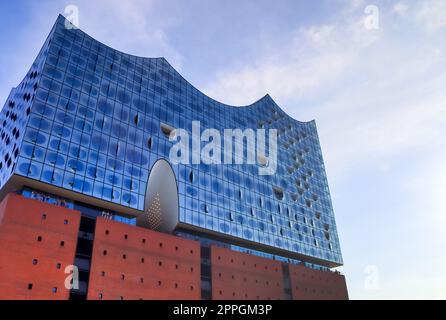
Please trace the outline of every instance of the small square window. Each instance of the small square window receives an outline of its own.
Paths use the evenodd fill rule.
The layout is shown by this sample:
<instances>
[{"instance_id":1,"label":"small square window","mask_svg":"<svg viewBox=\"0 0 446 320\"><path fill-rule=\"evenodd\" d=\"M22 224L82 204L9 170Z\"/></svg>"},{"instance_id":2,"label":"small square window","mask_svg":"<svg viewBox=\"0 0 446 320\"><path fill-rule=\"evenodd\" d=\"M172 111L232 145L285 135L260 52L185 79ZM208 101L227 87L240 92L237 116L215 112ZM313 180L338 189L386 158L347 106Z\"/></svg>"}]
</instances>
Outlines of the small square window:
<instances>
[{"instance_id":1,"label":"small square window","mask_svg":"<svg viewBox=\"0 0 446 320\"><path fill-rule=\"evenodd\" d=\"M42 214L42 220L46 220L47 216L46 214Z\"/></svg>"},{"instance_id":2,"label":"small square window","mask_svg":"<svg viewBox=\"0 0 446 320\"><path fill-rule=\"evenodd\" d=\"M57 269L61 269L61 263L57 263L56 266Z\"/></svg>"},{"instance_id":3,"label":"small square window","mask_svg":"<svg viewBox=\"0 0 446 320\"><path fill-rule=\"evenodd\" d=\"M66 218L64 221L64 225L68 225L69 222Z\"/></svg>"},{"instance_id":4,"label":"small square window","mask_svg":"<svg viewBox=\"0 0 446 320\"><path fill-rule=\"evenodd\" d=\"M53 293L57 293L57 289L58 291L57 287L53 287L52 290Z\"/></svg>"},{"instance_id":5,"label":"small square window","mask_svg":"<svg viewBox=\"0 0 446 320\"><path fill-rule=\"evenodd\" d=\"M37 265L38 264L38 260L37 259L33 259L33 263L32 261L33 265Z\"/></svg>"},{"instance_id":6,"label":"small square window","mask_svg":"<svg viewBox=\"0 0 446 320\"><path fill-rule=\"evenodd\" d=\"M38 242L42 242L42 237L40 236L38 236L37 239Z\"/></svg>"},{"instance_id":7,"label":"small square window","mask_svg":"<svg viewBox=\"0 0 446 320\"><path fill-rule=\"evenodd\" d=\"M28 285L28 290L32 290L33 286L32 282L31 284L30 282Z\"/></svg>"}]
</instances>

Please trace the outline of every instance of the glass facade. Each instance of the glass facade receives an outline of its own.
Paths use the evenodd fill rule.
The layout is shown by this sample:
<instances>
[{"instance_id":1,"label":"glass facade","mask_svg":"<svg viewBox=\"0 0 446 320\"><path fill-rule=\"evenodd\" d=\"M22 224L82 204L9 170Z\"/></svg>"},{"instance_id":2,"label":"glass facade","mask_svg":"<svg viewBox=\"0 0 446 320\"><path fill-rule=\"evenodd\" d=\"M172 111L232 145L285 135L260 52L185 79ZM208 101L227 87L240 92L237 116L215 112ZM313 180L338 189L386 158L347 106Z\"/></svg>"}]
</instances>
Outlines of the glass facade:
<instances>
[{"instance_id":1,"label":"glass facade","mask_svg":"<svg viewBox=\"0 0 446 320\"><path fill-rule=\"evenodd\" d=\"M243 164L239 165L172 165L177 180L179 195L179 220L183 226L190 226L288 252L314 258L331 265L343 264L324 165L315 122L300 122L288 117L268 95L250 106L238 107L226 105L209 98L191 85L162 58L143 58L121 53L98 42L80 30L65 27L66 20L60 15L42 50L22 84L13 90L1 113L1 144L0 179L1 187L15 174L143 212L148 179L152 165L159 159L168 159L172 144L162 131L162 125L184 129L191 133L192 121L200 121L203 128L214 128L222 132L225 128L278 129L278 145L277 174L269 176L259 176L258 165Z\"/></svg>"}]
</instances>

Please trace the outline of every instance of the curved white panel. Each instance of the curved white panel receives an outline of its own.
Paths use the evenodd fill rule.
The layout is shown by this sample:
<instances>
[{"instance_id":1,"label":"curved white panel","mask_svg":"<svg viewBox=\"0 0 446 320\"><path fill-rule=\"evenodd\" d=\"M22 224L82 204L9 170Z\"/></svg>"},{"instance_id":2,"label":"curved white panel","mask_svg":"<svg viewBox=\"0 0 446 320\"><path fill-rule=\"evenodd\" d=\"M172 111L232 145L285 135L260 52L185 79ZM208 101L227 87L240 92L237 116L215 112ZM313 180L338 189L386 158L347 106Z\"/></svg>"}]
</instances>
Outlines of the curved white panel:
<instances>
[{"instance_id":1,"label":"curved white panel","mask_svg":"<svg viewBox=\"0 0 446 320\"><path fill-rule=\"evenodd\" d=\"M153 166L150 173L147 186L145 199L144 214L139 216L137 219L137 225L140 226L163 232L170 232L174 230L178 223L179 209L179 200L178 189L175 175L169 163L166 160L162 159L156 162Z\"/></svg>"}]
</instances>

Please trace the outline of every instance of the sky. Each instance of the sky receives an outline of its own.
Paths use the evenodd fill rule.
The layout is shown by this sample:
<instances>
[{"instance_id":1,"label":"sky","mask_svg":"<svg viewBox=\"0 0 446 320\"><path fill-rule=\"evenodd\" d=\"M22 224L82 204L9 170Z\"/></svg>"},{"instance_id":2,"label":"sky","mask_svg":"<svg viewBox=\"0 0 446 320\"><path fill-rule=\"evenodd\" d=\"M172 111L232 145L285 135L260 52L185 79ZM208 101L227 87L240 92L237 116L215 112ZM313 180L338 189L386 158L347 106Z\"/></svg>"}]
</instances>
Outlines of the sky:
<instances>
[{"instance_id":1,"label":"sky","mask_svg":"<svg viewBox=\"0 0 446 320\"><path fill-rule=\"evenodd\" d=\"M1 1L0 8L0 99L6 100L11 88L19 83L31 65L59 13L64 13L67 5L74 4L79 10L79 27L99 41L124 52L145 57L165 57L186 79L203 92L224 103L238 105L250 104L268 93L293 118L303 121L315 119L318 127L333 202L345 265L339 269L346 277L351 299L446 299L446 201L446 54L446 1L440 0L354 0L350 1L336 0L305 1L289 0L266 1L160 0L104 0L38 1Z\"/></svg>"}]
</instances>

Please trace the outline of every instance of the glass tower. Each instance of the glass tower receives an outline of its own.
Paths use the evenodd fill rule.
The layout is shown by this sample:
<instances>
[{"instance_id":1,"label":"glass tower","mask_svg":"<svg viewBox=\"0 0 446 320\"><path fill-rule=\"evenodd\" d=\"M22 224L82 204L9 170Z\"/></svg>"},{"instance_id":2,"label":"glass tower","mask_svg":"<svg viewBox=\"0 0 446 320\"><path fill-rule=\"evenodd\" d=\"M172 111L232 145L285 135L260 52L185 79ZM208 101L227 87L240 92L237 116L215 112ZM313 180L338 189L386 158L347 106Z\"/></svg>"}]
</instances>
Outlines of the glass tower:
<instances>
[{"instance_id":1,"label":"glass tower","mask_svg":"<svg viewBox=\"0 0 446 320\"><path fill-rule=\"evenodd\" d=\"M153 220L153 210L157 208L163 220L163 206L157 202L178 201L174 228L207 235L242 246L331 267L342 265L342 258L324 165L315 122L299 122L288 116L268 95L249 106L235 107L218 102L203 94L189 83L163 58L145 58L128 55L106 46L71 25L64 17L59 16L41 51L21 84L13 89L0 115L0 188L16 184L45 187L47 190L87 202L105 204L131 217L146 216ZM174 142L169 139L169 134L176 129L183 129L191 133L193 121L199 121L203 129L212 128L222 132L227 128L254 129L277 129L278 137L277 172L273 175L258 175L259 164L220 165L192 164L174 164L169 161L169 153ZM152 169L161 158L170 164L176 186L174 195L159 193L148 203L146 194L157 187L148 185Z\"/></svg>"}]
</instances>

